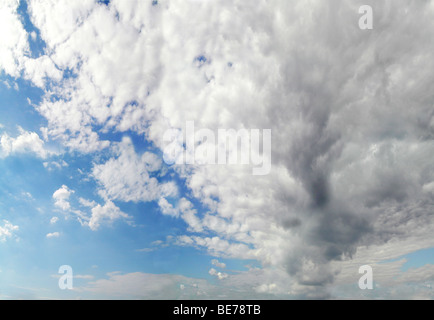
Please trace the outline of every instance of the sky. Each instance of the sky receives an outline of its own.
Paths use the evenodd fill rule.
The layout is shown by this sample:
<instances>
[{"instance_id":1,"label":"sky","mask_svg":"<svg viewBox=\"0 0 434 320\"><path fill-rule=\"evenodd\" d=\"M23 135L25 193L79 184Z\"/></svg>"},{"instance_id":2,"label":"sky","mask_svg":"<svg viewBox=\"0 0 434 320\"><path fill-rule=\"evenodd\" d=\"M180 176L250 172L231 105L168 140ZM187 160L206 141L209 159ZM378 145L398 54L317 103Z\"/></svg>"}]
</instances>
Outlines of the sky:
<instances>
[{"instance_id":1,"label":"sky","mask_svg":"<svg viewBox=\"0 0 434 320\"><path fill-rule=\"evenodd\" d=\"M434 59L434 0L384 0L380 1L298 0L109 0L105 1L1 0L0 13L0 299L432 299L434 295L434 161ZM243 143L227 145L223 157L247 155L247 162L208 162L225 144L214 139L222 129L247 132L251 148L243 149ZM373 269L373 289L361 290L359 267L367 265ZM360 6L372 6L373 28L360 28ZM73 287L62 288L60 266L71 266ZM255 166L270 163L269 170L255 175ZM194 161L176 161L192 155L189 146L195 147Z\"/></svg>"}]
</instances>

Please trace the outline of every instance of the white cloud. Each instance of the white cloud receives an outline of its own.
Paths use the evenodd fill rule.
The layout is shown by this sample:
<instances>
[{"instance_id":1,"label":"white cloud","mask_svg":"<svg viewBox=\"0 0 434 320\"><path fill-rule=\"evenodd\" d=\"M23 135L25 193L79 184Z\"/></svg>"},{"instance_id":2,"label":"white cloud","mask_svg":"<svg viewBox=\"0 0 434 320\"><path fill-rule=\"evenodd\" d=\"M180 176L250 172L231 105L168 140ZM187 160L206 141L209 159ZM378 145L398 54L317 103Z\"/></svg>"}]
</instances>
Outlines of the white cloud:
<instances>
[{"instance_id":1,"label":"white cloud","mask_svg":"<svg viewBox=\"0 0 434 320\"><path fill-rule=\"evenodd\" d=\"M215 276L220 280L226 279L228 276L228 274L220 272L219 272L213 268L212 267L209 271L209 274L213 276Z\"/></svg>"},{"instance_id":2,"label":"white cloud","mask_svg":"<svg viewBox=\"0 0 434 320\"><path fill-rule=\"evenodd\" d=\"M59 218L55 216L50 219L50 224L56 224L59 219Z\"/></svg>"},{"instance_id":3,"label":"white cloud","mask_svg":"<svg viewBox=\"0 0 434 320\"><path fill-rule=\"evenodd\" d=\"M29 51L29 46L27 40L27 34L22 24L19 16L17 12L19 1L15 0L3 0L0 5L0 37L2 40L0 44L0 70L1 70L10 75L15 77L19 76L24 59L24 55Z\"/></svg>"},{"instance_id":4,"label":"white cloud","mask_svg":"<svg viewBox=\"0 0 434 320\"><path fill-rule=\"evenodd\" d=\"M61 80L63 73L57 69L51 59L46 55L33 59L29 57L30 53L30 49L28 41L29 36L23 26L21 18L18 14L19 1L13 0L4 0L0 5L0 36L2 40L0 47L0 69L11 76L17 78L23 73L24 78L31 81L40 88L44 88L46 79L50 79L56 81ZM30 35L32 39L35 39L36 33L32 32ZM18 91L18 84L14 83L14 89Z\"/></svg>"},{"instance_id":5,"label":"white cloud","mask_svg":"<svg viewBox=\"0 0 434 320\"><path fill-rule=\"evenodd\" d=\"M254 259L258 256L254 249L249 248L246 244L235 242L230 242L224 239L218 237L214 237L186 236L178 236L176 243L177 245L186 246L195 246L199 248L206 248L210 254L214 256L230 258L247 259Z\"/></svg>"},{"instance_id":6,"label":"white cloud","mask_svg":"<svg viewBox=\"0 0 434 320\"><path fill-rule=\"evenodd\" d=\"M104 206L98 205L91 210L92 214L89 222L89 226L91 230L96 231L100 227L101 223L106 222L112 222L121 218L128 219L132 218L130 216L123 212L112 202L108 200Z\"/></svg>"},{"instance_id":7,"label":"white cloud","mask_svg":"<svg viewBox=\"0 0 434 320\"><path fill-rule=\"evenodd\" d=\"M15 232L20 228L6 220L3 220L3 225L4 226L0 225L0 242L4 242L9 238L13 237Z\"/></svg>"},{"instance_id":8,"label":"white cloud","mask_svg":"<svg viewBox=\"0 0 434 320\"><path fill-rule=\"evenodd\" d=\"M8 81L2 81L3 84L9 89L11 89L11 86Z\"/></svg>"},{"instance_id":9,"label":"white cloud","mask_svg":"<svg viewBox=\"0 0 434 320\"><path fill-rule=\"evenodd\" d=\"M160 198L158 202L158 204L162 213L165 215L171 216L174 217L178 217L180 212L178 208L174 208L172 204L168 202L165 198Z\"/></svg>"},{"instance_id":10,"label":"white cloud","mask_svg":"<svg viewBox=\"0 0 434 320\"><path fill-rule=\"evenodd\" d=\"M175 184L171 182L160 183L156 177L152 177L151 173L161 168L161 161L153 154L146 152L141 155L136 154L130 138L124 138L120 144L115 149L115 156L102 164L95 165L92 171L93 176L101 185L100 195L104 198L109 199L125 201L144 202L156 200L163 196L171 196L176 195L177 191Z\"/></svg>"},{"instance_id":11,"label":"white cloud","mask_svg":"<svg viewBox=\"0 0 434 320\"><path fill-rule=\"evenodd\" d=\"M52 171L56 169L59 170L65 167L68 167L68 163L67 163L63 160L59 161L49 161L43 162L43 166L49 170L47 171Z\"/></svg>"},{"instance_id":12,"label":"white cloud","mask_svg":"<svg viewBox=\"0 0 434 320\"><path fill-rule=\"evenodd\" d=\"M86 0L79 3L72 3L68 4L64 3L59 3L52 0L46 1L42 0L33 0L29 2L29 12L33 23L38 27L42 34L42 38L47 42L48 47L52 48L66 40L86 17L87 13L96 5L94 0Z\"/></svg>"},{"instance_id":13,"label":"white cloud","mask_svg":"<svg viewBox=\"0 0 434 320\"><path fill-rule=\"evenodd\" d=\"M46 79L49 79L53 81L58 81L62 79L63 73L58 69L56 67L52 61L48 56L42 56L35 59L27 59L24 64L25 71L24 72L24 77L29 80L31 80L37 87L44 88L46 83Z\"/></svg>"},{"instance_id":14,"label":"white cloud","mask_svg":"<svg viewBox=\"0 0 434 320\"><path fill-rule=\"evenodd\" d=\"M79 198L79 201L81 205L85 207L89 207L91 208L97 206L97 203L95 201L91 201L83 198Z\"/></svg>"},{"instance_id":15,"label":"white cloud","mask_svg":"<svg viewBox=\"0 0 434 320\"><path fill-rule=\"evenodd\" d=\"M54 233L49 233L45 236L48 238L57 238L61 235L60 234L59 232L52 232Z\"/></svg>"},{"instance_id":16,"label":"white cloud","mask_svg":"<svg viewBox=\"0 0 434 320\"><path fill-rule=\"evenodd\" d=\"M94 276L92 275L82 275L78 274L80 275L74 275L74 279L80 279L89 280L94 279Z\"/></svg>"},{"instance_id":17,"label":"white cloud","mask_svg":"<svg viewBox=\"0 0 434 320\"><path fill-rule=\"evenodd\" d=\"M226 264L218 261L217 259L214 259L211 261L212 265L213 265L219 268L223 268L222 269L226 268Z\"/></svg>"},{"instance_id":18,"label":"white cloud","mask_svg":"<svg viewBox=\"0 0 434 320\"><path fill-rule=\"evenodd\" d=\"M63 186L54 192L52 197L55 201L55 206L63 210L64 211L69 211L71 207L69 201L70 195L75 192L74 190L70 190L66 185L63 185Z\"/></svg>"},{"instance_id":19,"label":"white cloud","mask_svg":"<svg viewBox=\"0 0 434 320\"><path fill-rule=\"evenodd\" d=\"M74 274L73 277L74 279L78 279L89 280L94 279L94 276L92 275L88 275ZM51 277L54 278L59 278L63 276L60 274L52 274Z\"/></svg>"},{"instance_id":20,"label":"white cloud","mask_svg":"<svg viewBox=\"0 0 434 320\"><path fill-rule=\"evenodd\" d=\"M38 40L37 39L37 33L34 31L33 30L30 34L31 39L34 41Z\"/></svg>"},{"instance_id":21,"label":"white cloud","mask_svg":"<svg viewBox=\"0 0 434 320\"><path fill-rule=\"evenodd\" d=\"M12 155L26 153L33 153L37 156L41 158L45 158L53 153L45 149L44 141L40 139L37 133L33 132L26 131L20 127L19 128L20 135L15 138L10 137L7 133L3 133L0 138L0 157L6 157Z\"/></svg>"},{"instance_id":22,"label":"white cloud","mask_svg":"<svg viewBox=\"0 0 434 320\"><path fill-rule=\"evenodd\" d=\"M107 200L103 206L94 201L88 200L80 197L78 200L80 204L88 210L90 210L90 214L77 209L71 206L70 199L71 195L75 193L75 191L70 189L65 185L64 185L54 192L52 196L55 202L54 205L65 212L74 214L75 216L82 226L87 226L94 231L98 230L101 224L111 223L119 219L126 219L131 221L132 217L121 211L111 200ZM58 217L53 217L50 221L51 224L55 224L58 220Z\"/></svg>"},{"instance_id":23,"label":"white cloud","mask_svg":"<svg viewBox=\"0 0 434 320\"><path fill-rule=\"evenodd\" d=\"M203 232L203 226L201 220L198 218L196 209L194 209L193 205L190 201L185 198L182 198L178 200L176 207L171 204L164 198L159 198L158 204L163 214L168 215L174 217L181 217L188 225L190 230L194 232Z\"/></svg>"},{"instance_id":24,"label":"white cloud","mask_svg":"<svg viewBox=\"0 0 434 320\"><path fill-rule=\"evenodd\" d=\"M22 196L30 200L34 200L34 199L31 193L29 192L22 192L22 194L21 192Z\"/></svg>"}]
</instances>

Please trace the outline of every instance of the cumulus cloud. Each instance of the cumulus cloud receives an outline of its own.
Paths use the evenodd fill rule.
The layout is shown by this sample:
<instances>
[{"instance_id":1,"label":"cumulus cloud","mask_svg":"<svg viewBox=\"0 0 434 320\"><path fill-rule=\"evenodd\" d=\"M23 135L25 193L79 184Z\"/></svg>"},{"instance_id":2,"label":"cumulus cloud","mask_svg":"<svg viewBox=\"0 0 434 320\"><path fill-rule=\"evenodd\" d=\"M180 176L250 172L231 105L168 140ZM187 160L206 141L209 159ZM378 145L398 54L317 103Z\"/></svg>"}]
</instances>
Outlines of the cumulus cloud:
<instances>
[{"instance_id":1,"label":"cumulus cloud","mask_svg":"<svg viewBox=\"0 0 434 320\"><path fill-rule=\"evenodd\" d=\"M0 6L0 26L2 42L0 46L0 70L15 78L23 77L24 79L29 80L37 87L44 88L47 80L54 81L58 81L62 79L63 73L46 54L36 58L31 58L31 53L28 40L29 36L23 25L22 19L18 13L18 8L21 1L11 0L4 0ZM33 31L30 35L31 39L35 39L36 34ZM15 83L13 88L18 89L18 85Z\"/></svg>"},{"instance_id":2,"label":"cumulus cloud","mask_svg":"<svg viewBox=\"0 0 434 320\"><path fill-rule=\"evenodd\" d=\"M434 47L429 31L434 29L434 6L432 1L372 3L376 18L374 30L359 30L358 1L259 1L165 1L153 7L150 2L114 0L106 7L93 1L75 2L29 0L30 17L47 45L48 58L39 59L37 68L21 62L20 57L26 46L18 21L14 20L14 1L8 1L7 19L19 32L0 46L2 68L12 75L22 65L37 85L42 85L44 76L58 79L58 70L72 70L74 75L46 92L43 101L35 108L47 119L46 138L61 140L68 149L88 153L109 149L110 159L95 162L92 174L107 205L92 208L92 226L97 227L100 221L125 216L108 201L157 201L163 214L184 218L189 228L185 234L177 237L176 243L205 249L214 256L259 260L266 270L280 270L273 279L256 285L259 292L291 292L310 297L328 297L327 289L352 260L367 248L398 250L406 241L415 240L414 250L433 243L424 239L431 238L433 195L434 118L431 89L434 76L431 57ZM138 154L128 137L119 143L101 139L102 134L112 131L143 136L157 148L164 149L163 136L167 129L182 129L187 121L194 121L197 128L220 129L272 129L272 169L268 176L253 176L246 166L176 166L171 168L185 183L188 193L207 209L200 213L185 196L178 199L179 189L171 182L162 182L156 177L163 165L153 153ZM69 208L67 189L56 195L56 206L65 210ZM97 283L111 288L120 277ZM4 138L7 151L14 149L10 138ZM33 75L32 70L38 70L42 77ZM15 51L11 43L21 43Z\"/></svg>"},{"instance_id":3,"label":"cumulus cloud","mask_svg":"<svg viewBox=\"0 0 434 320\"><path fill-rule=\"evenodd\" d=\"M156 176L152 176L152 173L162 168L162 162L154 153L146 152L141 155L137 154L135 151L130 138L124 138L121 143L114 148L114 156L104 163L95 165L92 172L94 178L98 181L101 186L100 194L103 198L116 200L140 202L141 201L146 202L156 200L163 196L174 196L177 192L176 185L172 182L168 182L160 183Z\"/></svg>"},{"instance_id":4,"label":"cumulus cloud","mask_svg":"<svg viewBox=\"0 0 434 320\"><path fill-rule=\"evenodd\" d=\"M48 56L42 56L35 59L27 59L24 64L24 78L31 80L37 87L44 88L46 84L46 80L48 79L52 81L58 81L62 79L63 73L58 69L56 67L52 61Z\"/></svg>"},{"instance_id":5,"label":"cumulus cloud","mask_svg":"<svg viewBox=\"0 0 434 320\"><path fill-rule=\"evenodd\" d=\"M27 40L27 34L23 27L19 16L17 12L19 1L15 0L6 0L1 2L0 7L0 36L2 40L0 46L0 70L4 71L5 73L15 77L19 76L22 69L22 65L24 61L24 56L29 50L29 46Z\"/></svg>"},{"instance_id":6,"label":"cumulus cloud","mask_svg":"<svg viewBox=\"0 0 434 320\"><path fill-rule=\"evenodd\" d=\"M71 207L69 201L70 195L75 192L74 190L70 190L66 185L63 185L63 186L54 192L52 196L55 202L55 206L63 210L64 211L69 211Z\"/></svg>"},{"instance_id":7,"label":"cumulus cloud","mask_svg":"<svg viewBox=\"0 0 434 320\"><path fill-rule=\"evenodd\" d=\"M11 137L6 133L3 133L0 138L0 157L6 157L12 155L26 153L31 153L41 158L45 158L54 152L47 151L45 146L44 141L40 138L38 134L34 132L26 131L20 127L19 128L20 135L15 138Z\"/></svg>"},{"instance_id":8,"label":"cumulus cloud","mask_svg":"<svg viewBox=\"0 0 434 320\"><path fill-rule=\"evenodd\" d=\"M90 229L94 231L98 229L102 222L111 222L118 219L122 218L127 219L131 218L130 216L123 212L112 202L108 201L103 206L99 205L95 206L91 211L91 217L88 224Z\"/></svg>"},{"instance_id":9,"label":"cumulus cloud","mask_svg":"<svg viewBox=\"0 0 434 320\"><path fill-rule=\"evenodd\" d=\"M208 273L213 276L215 276L220 280L226 279L228 276L228 274L220 272L219 273L216 269L212 268L211 268Z\"/></svg>"},{"instance_id":10,"label":"cumulus cloud","mask_svg":"<svg viewBox=\"0 0 434 320\"><path fill-rule=\"evenodd\" d=\"M0 225L0 242L4 242L9 238L13 237L15 232L20 228L6 220L3 220L3 225Z\"/></svg>"},{"instance_id":11,"label":"cumulus cloud","mask_svg":"<svg viewBox=\"0 0 434 320\"><path fill-rule=\"evenodd\" d=\"M55 202L54 205L63 211L68 214L73 214L83 226L88 226L93 231L98 230L102 224L109 224L119 219L131 220L133 218L120 210L111 200L107 200L104 205L99 204L95 201L88 200L83 198L79 198L79 203L87 209L84 212L72 206L71 207L70 197L76 192L64 185L54 192L52 196ZM55 224L58 220L58 217L53 217L50 221L51 224Z\"/></svg>"}]
</instances>

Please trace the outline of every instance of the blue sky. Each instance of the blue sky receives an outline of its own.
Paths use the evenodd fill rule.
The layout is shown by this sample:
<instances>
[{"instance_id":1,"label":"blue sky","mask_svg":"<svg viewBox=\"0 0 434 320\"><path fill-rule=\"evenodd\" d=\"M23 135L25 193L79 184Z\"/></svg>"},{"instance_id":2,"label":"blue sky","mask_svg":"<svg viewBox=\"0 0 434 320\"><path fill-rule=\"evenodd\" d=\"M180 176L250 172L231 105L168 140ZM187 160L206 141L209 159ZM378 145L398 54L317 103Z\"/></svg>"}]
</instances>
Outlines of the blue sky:
<instances>
[{"instance_id":1,"label":"blue sky","mask_svg":"<svg viewBox=\"0 0 434 320\"><path fill-rule=\"evenodd\" d=\"M433 121L431 84L434 77L426 58L434 48L434 43L421 34L414 21L434 29L432 0L418 5L402 0L399 7L371 4L382 23L374 21L374 30L358 29L358 5L356 0L333 6L325 0L289 7L282 1L253 5L248 0L236 4L214 1L88 0L79 2L28 0L4 0L0 6L0 291L0 299L66 299L85 298L134 299L355 298L433 298L434 272L432 227L434 203ZM252 175L252 164L208 165L169 165L164 162L165 134L171 130L188 135L185 125L193 120L197 129L272 130L271 171L265 175ZM357 287L360 265L373 265L376 288L372 291L362 291ZM73 267L74 290L60 290L58 268L64 264ZM401 32L414 42L402 47ZM388 34L391 40L383 44L381 34ZM197 146L211 142L194 140Z\"/></svg>"}]
</instances>

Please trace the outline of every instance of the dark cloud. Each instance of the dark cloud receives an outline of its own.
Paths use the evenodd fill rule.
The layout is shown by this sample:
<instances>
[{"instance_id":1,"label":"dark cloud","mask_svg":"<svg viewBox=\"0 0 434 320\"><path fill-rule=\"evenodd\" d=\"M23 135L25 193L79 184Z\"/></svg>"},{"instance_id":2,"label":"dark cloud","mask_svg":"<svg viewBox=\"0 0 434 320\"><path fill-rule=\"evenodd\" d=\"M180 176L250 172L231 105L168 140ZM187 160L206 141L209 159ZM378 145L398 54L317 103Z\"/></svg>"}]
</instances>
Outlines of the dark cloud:
<instances>
[{"instance_id":1,"label":"dark cloud","mask_svg":"<svg viewBox=\"0 0 434 320\"><path fill-rule=\"evenodd\" d=\"M417 199L427 197L420 192L422 184L433 180L433 165L423 160L428 155L421 151L421 144L428 141L431 149L433 128L432 94L428 87L433 72L425 72L423 77L416 72L417 66L424 68L418 60L427 58L433 45L414 24L418 23L431 29L433 24L427 19L430 1L415 2L371 3L375 13L375 26L373 31L364 33L348 24L353 10L357 6L357 2L338 3L328 1L312 13L316 20L312 28L300 29L297 45L285 48L286 60L282 59L281 74L283 95L268 113L275 131L273 161L284 164L303 186L310 199L310 203L297 208L304 236L304 248L288 255L288 272L298 278L301 284L312 286L324 285L332 281L334 272L326 267L330 261L352 258L358 246L369 243L383 243L395 238L405 237L402 231L410 221L419 226L428 213L426 204L419 203L417 215L407 207ZM302 280L307 272L302 266L304 260L311 261L319 273L324 272L325 276ZM354 147L356 151L349 162L343 163L348 151ZM386 221L387 228L379 224L386 217L394 216L394 224ZM359 171L351 177L351 165ZM376 149L370 157L367 152L371 148ZM292 228L291 224L282 223L284 228ZM414 151L404 148L414 146ZM407 85L416 80L413 86Z\"/></svg>"}]
</instances>

